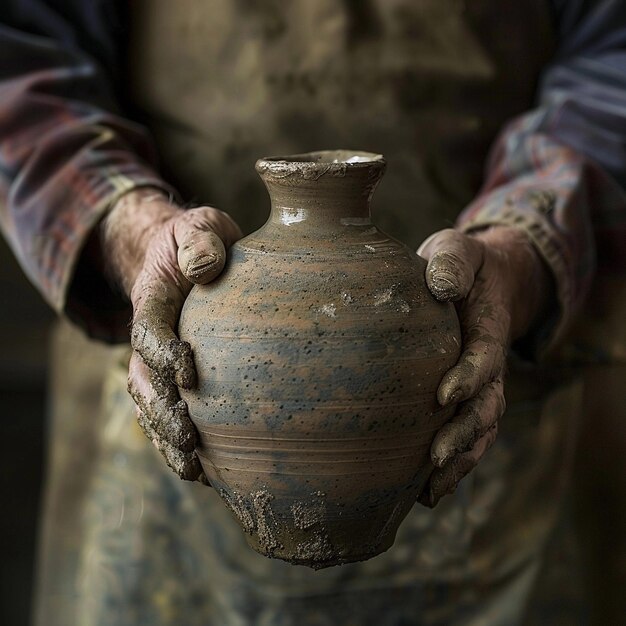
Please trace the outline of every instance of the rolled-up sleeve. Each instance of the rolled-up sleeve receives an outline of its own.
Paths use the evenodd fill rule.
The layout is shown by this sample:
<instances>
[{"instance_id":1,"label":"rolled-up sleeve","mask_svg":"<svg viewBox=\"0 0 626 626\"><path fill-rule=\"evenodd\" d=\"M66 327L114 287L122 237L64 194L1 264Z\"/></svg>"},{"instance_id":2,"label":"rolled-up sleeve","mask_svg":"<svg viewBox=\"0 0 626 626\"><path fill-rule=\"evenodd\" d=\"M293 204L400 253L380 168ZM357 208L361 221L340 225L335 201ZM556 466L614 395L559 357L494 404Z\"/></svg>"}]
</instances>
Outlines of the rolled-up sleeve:
<instances>
[{"instance_id":1,"label":"rolled-up sleeve","mask_svg":"<svg viewBox=\"0 0 626 626\"><path fill-rule=\"evenodd\" d=\"M75 291L71 289L79 259L94 228L119 196L136 187L152 186L174 193L155 171L155 153L144 129L117 114L110 74L91 56L80 48L75 34L80 25L73 25L51 10L46 3L9 1L3 8L0 31L0 225L23 269L51 306L59 313L67 313L91 334L107 340L126 338L129 309L103 277L94 272L90 279L98 289ZM41 21L51 25L52 36L47 37L35 28L30 32L16 28L17 22L29 23L22 16L26 4L31 22L38 9L43 12ZM97 291L97 300L88 300Z\"/></svg>"},{"instance_id":2,"label":"rolled-up sleeve","mask_svg":"<svg viewBox=\"0 0 626 626\"><path fill-rule=\"evenodd\" d=\"M459 227L469 232L490 225L509 225L524 229L554 276L558 309L532 340L534 354L540 354L559 339L584 301L597 266L626 267L626 62L626 4L620 0L603 0L593 3L560 0L554 3L556 23L560 41L556 57L544 71L539 88L537 108L514 120L502 131L491 152L484 186L477 198L458 218Z\"/></svg>"}]
</instances>

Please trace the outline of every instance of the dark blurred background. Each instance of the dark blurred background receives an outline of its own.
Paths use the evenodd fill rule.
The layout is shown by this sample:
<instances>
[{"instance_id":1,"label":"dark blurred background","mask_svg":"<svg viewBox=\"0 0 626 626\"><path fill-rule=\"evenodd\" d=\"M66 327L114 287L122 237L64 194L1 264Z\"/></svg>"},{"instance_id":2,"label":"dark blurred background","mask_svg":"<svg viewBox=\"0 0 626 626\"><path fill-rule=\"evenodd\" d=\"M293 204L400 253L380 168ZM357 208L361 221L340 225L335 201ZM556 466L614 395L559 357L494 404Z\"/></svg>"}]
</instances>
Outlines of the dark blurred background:
<instances>
[{"instance_id":1,"label":"dark blurred background","mask_svg":"<svg viewBox=\"0 0 626 626\"><path fill-rule=\"evenodd\" d=\"M45 420L46 358L49 330L54 317L39 295L24 277L7 245L0 238L0 477L0 623L4 626L21 626L27 624L30 615L40 502L45 432Z\"/></svg>"}]
</instances>

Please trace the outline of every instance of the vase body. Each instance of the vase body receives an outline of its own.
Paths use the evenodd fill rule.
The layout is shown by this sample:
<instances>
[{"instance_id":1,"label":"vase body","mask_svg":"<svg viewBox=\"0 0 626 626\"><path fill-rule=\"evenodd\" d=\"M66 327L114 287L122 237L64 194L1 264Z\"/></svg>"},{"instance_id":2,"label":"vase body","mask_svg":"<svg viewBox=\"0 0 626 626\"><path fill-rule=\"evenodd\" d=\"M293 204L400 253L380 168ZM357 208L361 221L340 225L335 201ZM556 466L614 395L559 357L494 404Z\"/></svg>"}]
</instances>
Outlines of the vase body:
<instances>
[{"instance_id":1,"label":"vase body","mask_svg":"<svg viewBox=\"0 0 626 626\"><path fill-rule=\"evenodd\" d=\"M338 151L260 160L256 166L270 193L273 208L265 226L232 246L226 268L213 284L194 287L181 314L179 334L192 345L198 374L198 387L182 394L201 439L197 451L209 481L234 513L253 548L264 555L317 568L367 559L391 547L398 527L430 475L429 448L435 433L451 417L455 407L440 407L435 393L443 375L458 359L461 342L455 307L434 301L424 281L425 262L407 247L382 233L369 220L369 201L386 165L379 155Z\"/></svg>"}]
</instances>

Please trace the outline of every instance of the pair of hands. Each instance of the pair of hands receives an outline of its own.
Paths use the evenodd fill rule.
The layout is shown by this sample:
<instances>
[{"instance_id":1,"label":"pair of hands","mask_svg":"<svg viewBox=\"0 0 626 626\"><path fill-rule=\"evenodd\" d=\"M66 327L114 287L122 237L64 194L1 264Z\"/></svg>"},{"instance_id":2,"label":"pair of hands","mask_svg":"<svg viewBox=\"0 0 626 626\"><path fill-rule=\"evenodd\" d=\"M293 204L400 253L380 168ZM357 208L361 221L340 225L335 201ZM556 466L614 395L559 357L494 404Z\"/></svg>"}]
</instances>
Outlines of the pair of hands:
<instances>
[{"instance_id":1,"label":"pair of hands","mask_svg":"<svg viewBox=\"0 0 626 626\"><path fill-rule=\"evenodd\" d=\"M160 192L148 189L132 191L121 198L102 224L101 235L105 258L114 259L114 275L134 306L128 388L137 406L139 424L173 470L183 479L207 482L194 449L197 436L177 389L194 387L196 377L190 345L178 339L175 331L182 306L194 283L206 284L218 276L226 261L226 249L242 236L238 227L227 214L208 206L187 210L171 205ZM426 283L436 299L456 302L463 334L463 351L457 364L445 374L438 390L438 401L443 405L458 403L455 417L437 433L430 451L435 470L419 501L427 506L434 507L443 495L453 492L460 480L476 465L495 440L499 420L505 409L503 378L509 342L525 333L541 312L548 288L547 271L524 233L517 228L495 227L469 236L451 228L434 234L424 242L417 252L428 261Z\"/></svg>"}]
</instances>

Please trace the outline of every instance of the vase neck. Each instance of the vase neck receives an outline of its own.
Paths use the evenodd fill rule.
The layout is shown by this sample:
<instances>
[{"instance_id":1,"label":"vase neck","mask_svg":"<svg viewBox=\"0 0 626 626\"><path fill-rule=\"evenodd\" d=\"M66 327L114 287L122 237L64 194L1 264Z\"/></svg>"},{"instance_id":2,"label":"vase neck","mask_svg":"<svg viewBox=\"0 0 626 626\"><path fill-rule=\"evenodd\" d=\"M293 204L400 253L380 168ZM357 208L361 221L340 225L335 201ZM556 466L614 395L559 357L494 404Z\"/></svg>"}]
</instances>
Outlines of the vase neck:
<instances>
[{"instance_id":1,"label":"vase neck","mask_svg":"<svg viewBox=\"0 0 626 626\"><path fill-rule=\"evenodd\" d=\"M331 229L339 225L364 224L369 222L371 197L384 172L385 163L381 156L368 153L343 151L327 151L284 157L261 159L256 167L269 193L271 200L270 222L277 225L290 226L303 222L313 228Z\"/></svg>"}]
</instances>

